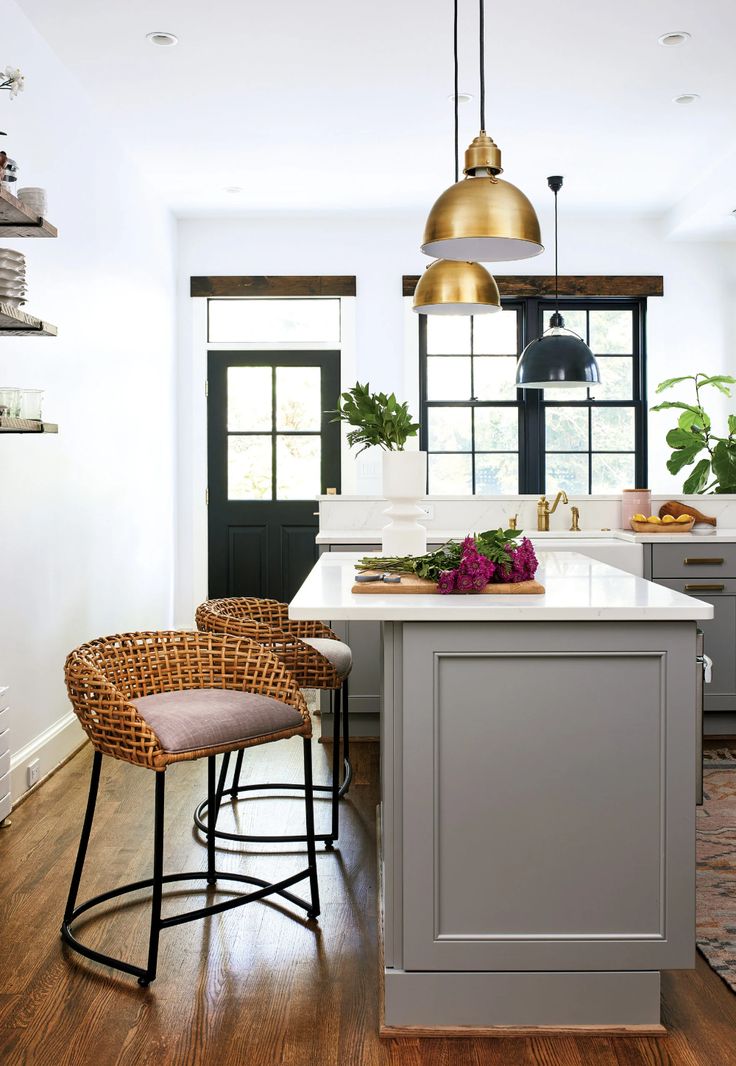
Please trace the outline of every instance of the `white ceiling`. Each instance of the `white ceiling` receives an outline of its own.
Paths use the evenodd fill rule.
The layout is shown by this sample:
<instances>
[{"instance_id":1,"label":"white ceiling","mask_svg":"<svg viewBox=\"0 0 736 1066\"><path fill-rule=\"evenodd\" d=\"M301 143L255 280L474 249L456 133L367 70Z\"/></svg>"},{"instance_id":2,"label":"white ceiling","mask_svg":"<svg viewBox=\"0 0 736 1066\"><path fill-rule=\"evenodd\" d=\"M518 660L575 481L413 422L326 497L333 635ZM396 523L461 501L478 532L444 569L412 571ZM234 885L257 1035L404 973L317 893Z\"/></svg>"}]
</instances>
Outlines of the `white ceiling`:
<instances>
[{"instance_id":1,"label":"white ceiling","mask_svg":"<svg viewBox=\"0 0 736 1066\"><path fill-rule=\"evenodd\" d=\"M180 216L269 211L426 210L452 178L452 0L208 0L125 0L124 4L84 0L19 0L20 6L64 62L90 92L137 157L142 170ZM736 4L730 0L620 0L614 5L595 0L531 0L512 4L486 0L488 129L504 152L505 178L521 186L538 206L549 196L544 177L555 172L566 176L566 209L657 214L674 235L736 237L736 224L729 214L736 205L736 62ZM461 88L476 94L461 110L461 148L477 131L477 2L461 0ZM693 39L679 48L663 48L656 37L671 30L688 30ZM173 31L181 40L175 48L154 47L144 37L153 30ZM691 106L674 105L672 98L682 92L697 92L702 98ZM243 187L239 194L224 192L231 185Z\"/></svg>"}]
</instances>

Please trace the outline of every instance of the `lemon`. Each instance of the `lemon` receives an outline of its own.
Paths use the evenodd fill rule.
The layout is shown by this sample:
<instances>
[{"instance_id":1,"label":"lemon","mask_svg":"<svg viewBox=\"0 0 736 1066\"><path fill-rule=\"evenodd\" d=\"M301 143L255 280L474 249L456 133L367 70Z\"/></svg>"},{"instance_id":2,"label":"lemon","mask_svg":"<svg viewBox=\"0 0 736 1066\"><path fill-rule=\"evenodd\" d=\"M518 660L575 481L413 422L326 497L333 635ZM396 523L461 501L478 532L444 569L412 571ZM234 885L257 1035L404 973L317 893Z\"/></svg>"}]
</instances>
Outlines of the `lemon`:
<instances>
[{"instance_id":1,"label":"lemon","mask_svg":"<svg viewBox=\"0 0 736 1066\"><path fill-rule=\"evenodd\" d=\"M676 520L679 523L683 523L691 521L692 516L688 514L684 514L679 516Z\"/></svg>"},{"instance_id":2,"label":"lemon","mask_svg":"<svg viewBox=\"0 0 736 1066\"><path fill-rule=\"evenodd\" d=\"M639 513L632 515L632 520L642 522L646 522L646 515Z\"/></svg>"},{"instance_id":3,"label":"lemon","mask_svg":"<svg viewBox=\"0 0 736 1066\"><path fill-rule=\"evenodd\" d=\"M671 524L676 522L675 518L671 515L664 515L661 520L663 524Z\"/></svg>"},{"instance_id":4,"label":"lemon","mask_svg":"<svg viewBox=\"0 0 736 1066\"><path fill-rule=\"evenodd\" d=\"M660 524L662 520L658 516L654 515L650 515L647 520L649 523Z\"/></svg>"}]
</instances>

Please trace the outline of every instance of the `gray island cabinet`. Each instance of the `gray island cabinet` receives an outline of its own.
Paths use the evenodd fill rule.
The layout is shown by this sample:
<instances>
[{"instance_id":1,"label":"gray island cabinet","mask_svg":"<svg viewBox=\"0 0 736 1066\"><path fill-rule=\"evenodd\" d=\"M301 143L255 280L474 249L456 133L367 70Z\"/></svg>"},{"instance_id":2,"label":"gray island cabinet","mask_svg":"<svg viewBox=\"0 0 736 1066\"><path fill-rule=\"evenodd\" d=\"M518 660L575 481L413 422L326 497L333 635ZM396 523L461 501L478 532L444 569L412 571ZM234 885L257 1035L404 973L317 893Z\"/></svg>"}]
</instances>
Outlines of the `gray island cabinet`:
<instances>
[{"instance_id":1,"label":"gray island cabinet","mask_svg":"<svg viewBox=\"0 0 736 1066\"><path fill-rule=\"evenodd\" d=\"M542 553L539 577L546 588L545 596L421 596L351 593L356 555L325 553L291 603L291 617L380 622L383 687L381 715L380 905L384 1032L583 1026L656 1030L660 1024L660 970L694 966L694 906L695 762L697 723L696 622L712 618L712 606L575 553Z\"/></svg>"}]
</instances>

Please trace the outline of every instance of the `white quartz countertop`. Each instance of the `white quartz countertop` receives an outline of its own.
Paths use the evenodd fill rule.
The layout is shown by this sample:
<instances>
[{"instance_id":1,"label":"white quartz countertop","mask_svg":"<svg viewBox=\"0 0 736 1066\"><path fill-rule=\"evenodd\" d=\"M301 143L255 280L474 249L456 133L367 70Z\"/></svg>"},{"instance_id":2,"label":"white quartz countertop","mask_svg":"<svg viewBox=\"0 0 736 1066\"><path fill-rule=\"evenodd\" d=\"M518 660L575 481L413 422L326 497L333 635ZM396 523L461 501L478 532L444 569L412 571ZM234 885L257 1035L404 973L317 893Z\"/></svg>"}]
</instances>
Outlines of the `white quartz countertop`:
<instances>
[{"instance_id":1,"label":"white quartz countertop","mask_svg":"<svg viewBox=\"0 0 736 1066\"><path fill-rule=\"evenodd\" d=\"M720 529L716 528L715 533L707 535L688 533L666 533L636 534L632 531L622 530L583 530L576 532L565 530L551 530L547 532L539 532L531 528L525 528L522 532L532 540L552 539L565 539L621 541L627 543L665 543L682 542L689 543L736 542L736 529ZM355 529L320 530L316 537L316 543L324 545L341 544L381 544L381 530ZM430 526L427 530L428 543L432 544L461 539L468 535L469 529L460 530L432 529Z\"/></svg>"},{"instance_id":2,"label":"white quartz countertop","mask_svg":"<svg viewBox=\"0 0 736 1066\"><path fill-rule=\"evenodd\" d=\"M704 620L713 618L713 606L575 552L540 551L537 578L545 587L546 595L452 595L353 594L355 567L361 554L344 552L323 553L289 606L289 617L296 619L414 621L661 621Z\"/></svg>"}]
</instances>

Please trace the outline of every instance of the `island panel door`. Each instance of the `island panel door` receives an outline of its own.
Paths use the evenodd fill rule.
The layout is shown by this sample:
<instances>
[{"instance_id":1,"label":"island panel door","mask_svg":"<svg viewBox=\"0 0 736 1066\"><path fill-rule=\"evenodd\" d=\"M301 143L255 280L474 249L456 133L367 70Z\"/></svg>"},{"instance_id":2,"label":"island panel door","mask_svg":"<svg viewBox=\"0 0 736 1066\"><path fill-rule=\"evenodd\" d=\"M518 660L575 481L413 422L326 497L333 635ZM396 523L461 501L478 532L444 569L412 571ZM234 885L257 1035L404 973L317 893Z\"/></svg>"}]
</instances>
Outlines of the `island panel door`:
<instances>
[{"instance_id":1,"label":"island panel door","mask_svg":"<svg viewBox=\"0 0 736 1066\"><path fill-rule=\"evenodd\" d=\"M208 472L209 596L257 596L289 601L317 559L317 495L340 487L340 433L329 412L337 406L340 384L339 351L259 352L210 351L208 359Z\"/></svg>"}]
</instances>

